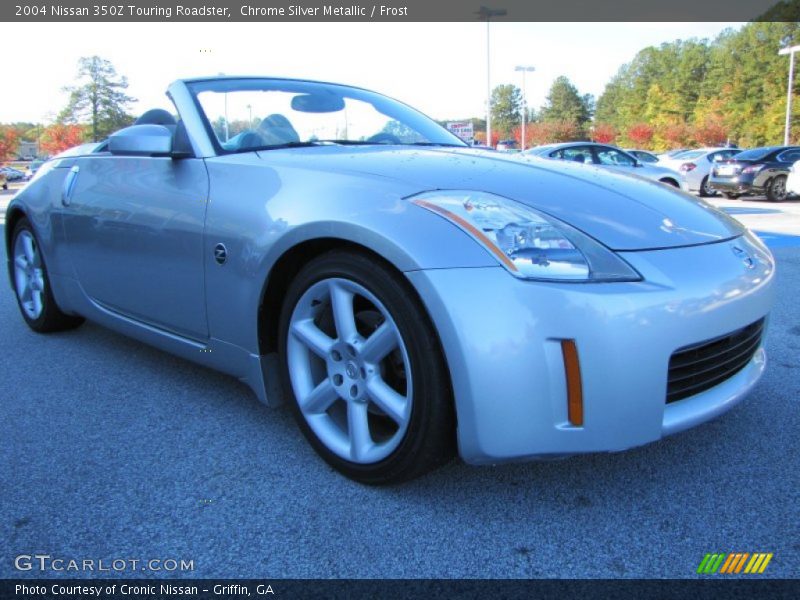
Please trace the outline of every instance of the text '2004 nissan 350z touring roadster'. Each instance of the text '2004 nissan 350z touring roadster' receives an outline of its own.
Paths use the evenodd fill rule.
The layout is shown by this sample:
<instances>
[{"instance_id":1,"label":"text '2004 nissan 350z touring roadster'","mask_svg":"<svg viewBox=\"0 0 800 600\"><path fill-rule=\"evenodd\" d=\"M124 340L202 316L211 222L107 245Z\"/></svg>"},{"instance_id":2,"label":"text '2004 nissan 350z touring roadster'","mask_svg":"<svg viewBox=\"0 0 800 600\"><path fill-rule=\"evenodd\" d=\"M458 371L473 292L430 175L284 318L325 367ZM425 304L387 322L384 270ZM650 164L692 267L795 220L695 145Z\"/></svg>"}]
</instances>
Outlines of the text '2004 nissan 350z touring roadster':
<instances>
[{"instance_id":1,"label":"text '2004 nissan 350z touring roadster'","mask_svg":"<svg viewBox=\"0 0 800 600\"><path fill-rule=\"evenodd\" d=\"M774 261L764 245L738 223L707 204L660 183L582 165L515 157L474 149L420 113L399 102L359 88L297 80L222 77L176 81L167 93L179 115L157 108L101 143L76 148L46 163L9 205L5 232L11 279L24 320L38 333L74 327L85 318L242 379L266 404L288 402L309 442L326 461L352 479L375 484L406 480L445 462L457 452L468 463L476 464L632 448L707 421L732 407L754 386L766 366L762 342L773 297Z\"/></svg>"}]
</instances>

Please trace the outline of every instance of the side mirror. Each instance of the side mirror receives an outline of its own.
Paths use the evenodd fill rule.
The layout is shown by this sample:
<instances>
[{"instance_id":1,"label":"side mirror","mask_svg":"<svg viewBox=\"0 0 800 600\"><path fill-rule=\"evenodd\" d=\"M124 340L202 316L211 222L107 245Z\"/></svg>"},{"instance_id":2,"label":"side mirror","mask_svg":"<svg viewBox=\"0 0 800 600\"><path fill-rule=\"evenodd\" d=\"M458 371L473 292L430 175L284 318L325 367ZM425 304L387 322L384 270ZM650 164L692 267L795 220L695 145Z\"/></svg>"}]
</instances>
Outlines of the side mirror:
<instances>
[{"instance_id":1,"label":"side mirror","mask_svg":"<svg viewBox=\"0 0 800 600\"><path fill-rule=\"evenodd\" d=\"M144 124L125 128L111 135L109 139L108 151L113 155L146 156L171 156L173 144L173 135L169 128L162 125Z\"/></svg>"}]
</instances>

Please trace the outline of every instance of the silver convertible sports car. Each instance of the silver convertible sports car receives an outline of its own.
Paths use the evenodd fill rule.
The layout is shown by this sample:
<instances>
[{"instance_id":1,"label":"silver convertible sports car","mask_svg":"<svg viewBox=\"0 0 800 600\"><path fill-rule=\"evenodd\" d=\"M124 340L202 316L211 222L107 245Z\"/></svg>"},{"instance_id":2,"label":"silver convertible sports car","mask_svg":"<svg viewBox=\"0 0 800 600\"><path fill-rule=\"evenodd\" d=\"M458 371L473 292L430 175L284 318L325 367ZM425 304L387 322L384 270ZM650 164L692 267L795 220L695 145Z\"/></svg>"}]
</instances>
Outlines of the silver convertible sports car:
<instances>
[{"instance_id":1,"label":"silver convertible sports car","mask_svg":"<svg viewBox=\"0 0 800 600\"><path fill-rule=\"evenodd\" d=\"M23 319L38 333L73 327L88 319L243 380L266 404L288 403L308 441L325 460L348 476L366 483L385 483L414 477L457 454L474 464L632 448L702 423L726 411L749 392L765 369L764 333L773 298L774 262L766 247L739 224L708 205L660 183L559 161L527 161L471 148L426 117L399 102L362 89L324 83L264 78L212 78L176 81L168 91L174 110L153 109L103 143L77 148L47 162L7 207L6 238L9 271Z\"/></svg>"}]
</instances>

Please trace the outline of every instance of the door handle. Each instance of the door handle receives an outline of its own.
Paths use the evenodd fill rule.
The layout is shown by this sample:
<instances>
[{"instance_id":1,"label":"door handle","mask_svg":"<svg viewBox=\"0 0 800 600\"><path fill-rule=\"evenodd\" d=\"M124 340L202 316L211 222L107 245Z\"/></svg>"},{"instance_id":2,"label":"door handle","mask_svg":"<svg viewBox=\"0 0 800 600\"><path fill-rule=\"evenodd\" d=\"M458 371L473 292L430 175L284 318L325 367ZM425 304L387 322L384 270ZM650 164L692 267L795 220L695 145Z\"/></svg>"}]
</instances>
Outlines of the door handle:
<instances>
[{"instance_id":1,"label":"door handle","mask_svg":"<svg viewBox=\"0 0 800 600\"><path fill-rule=\"evenodd\" d=\"M79 167L76 165L71 168L66 177L62 189L62 205L69 206L71 199L71 195L74 189L76 180L79 173Z\"/></svg>"}]
</instances>

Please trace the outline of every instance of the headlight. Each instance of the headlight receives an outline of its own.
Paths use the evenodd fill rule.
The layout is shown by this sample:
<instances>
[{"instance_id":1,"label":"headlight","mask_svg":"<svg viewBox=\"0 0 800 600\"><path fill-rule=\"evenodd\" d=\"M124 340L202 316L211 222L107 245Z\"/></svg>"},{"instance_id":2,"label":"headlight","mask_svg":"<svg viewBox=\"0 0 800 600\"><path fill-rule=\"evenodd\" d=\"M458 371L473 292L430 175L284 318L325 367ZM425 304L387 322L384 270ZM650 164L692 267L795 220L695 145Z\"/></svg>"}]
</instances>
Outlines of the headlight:
<instances>
[{"instance_id":1,"label":"headlight","mask_svg":"<svg viewBox=\"0 0 800 600\"><path fill-rule=\"evenodd\" d=\"M576 229L550 216L508 199L484 192L450 190L425 192L410 198L410 201L445 218L463 230L488 250L513 275L522 279L573 281L638 281L642 278L634 269L612 251Z\"/></svg>"}]
</instances>

